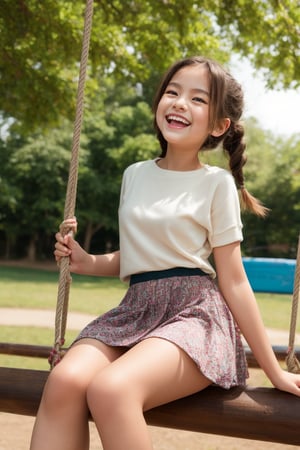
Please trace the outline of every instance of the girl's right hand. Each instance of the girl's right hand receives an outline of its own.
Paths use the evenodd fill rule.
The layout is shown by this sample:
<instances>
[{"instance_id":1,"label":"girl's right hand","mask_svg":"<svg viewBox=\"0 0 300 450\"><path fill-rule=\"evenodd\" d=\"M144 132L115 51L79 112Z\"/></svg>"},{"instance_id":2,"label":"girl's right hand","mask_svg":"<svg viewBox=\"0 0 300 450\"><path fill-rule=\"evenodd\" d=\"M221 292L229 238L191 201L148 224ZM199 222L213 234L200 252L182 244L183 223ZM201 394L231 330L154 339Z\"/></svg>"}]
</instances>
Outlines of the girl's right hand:
<instances>
[{"instance_id":1,"label":"girl's right hand","mask_svg":"<svg viewBox=\"0 0 300 450\"><path fill-rule=\"evenodd\" d=\"M72 236L72 231L76 232L77 224L75 217L74 219L68 219L63 222L62 226L66 228L70 228L71 232L63 236L61 232L57 232L55 236L56 240L54 253L58 266L62 258L69 257L69 267L71 272L81 273L90 255L84 250Z\"/></svg>"}]
</instances>

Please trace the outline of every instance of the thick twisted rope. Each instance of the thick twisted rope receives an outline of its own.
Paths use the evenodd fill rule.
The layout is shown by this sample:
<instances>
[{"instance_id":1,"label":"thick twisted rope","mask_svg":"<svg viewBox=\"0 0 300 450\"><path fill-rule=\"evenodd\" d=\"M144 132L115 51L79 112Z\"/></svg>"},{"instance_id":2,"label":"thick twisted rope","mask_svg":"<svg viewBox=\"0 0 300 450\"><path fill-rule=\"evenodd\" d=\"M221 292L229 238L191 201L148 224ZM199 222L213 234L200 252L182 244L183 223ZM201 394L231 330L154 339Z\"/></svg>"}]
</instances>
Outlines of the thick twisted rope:
<instances>
[{"instance_id":1,"label":"thick twisted rope","mask_svg":"<svg viewBox=\"0 0 300 450\"><path fill-rule=\"evenodd\" d=\"M295 354L295 337L296 333L297 317L298 307L300 296L300 236L299 234L296 268L295 273L294 284L293 297L290 327L289 341L288 354L286 360L287 368L289 372L296 373L300 373L300 363Z\"/></svg>"},{"instance_id":2,"label":"thick twisted rope","mask_svg":"<svg viewBox=\"0 0 300 450\"><path fill-rule=\"evenodd\" d=\"M65 204L64 213L64 220L74 217L75 209L77 189L80 139L84 105L84 92L88 59L91 30L92 26L93 6L93 0L87 0L85 12L83 37L79 77L77 95L76 111L74 125L71 157ZM54 347L49 357L49 362L52 368L57 364L63 355L62 347L64 343L66 327L71 279L69 267L69 257L63 257L60 263L60 272L57 301L56 309ZM63 236L69 233L72 234L75 230L68 229L62 224L60 230Z\"/></svg>"}]
</instances>

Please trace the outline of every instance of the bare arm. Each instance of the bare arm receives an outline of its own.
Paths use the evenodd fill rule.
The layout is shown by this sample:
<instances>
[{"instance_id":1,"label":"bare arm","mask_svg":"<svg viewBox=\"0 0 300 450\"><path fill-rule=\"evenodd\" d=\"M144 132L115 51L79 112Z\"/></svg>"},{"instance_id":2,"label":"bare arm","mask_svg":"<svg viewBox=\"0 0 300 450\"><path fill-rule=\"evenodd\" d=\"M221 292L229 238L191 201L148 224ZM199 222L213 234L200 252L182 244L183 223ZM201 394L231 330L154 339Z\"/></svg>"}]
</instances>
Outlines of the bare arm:
<instances>
[{"instance_id":1,"label":"bare arm","mask_svg":"<svg viewBox=\"0 0 300 450\"><path fill-rule=\"evenodd\" d=\"M288 373L282 370L275 356L268 338L257 304L255 297L248 280L243 265L240 250L240 244L238 242L220 247L214 248L214 256L218 278L219 287L240 329L253 352L259 364L275 387L295 394L300 396L300 375L296 375Z\"/></svg>"}]
</instances>

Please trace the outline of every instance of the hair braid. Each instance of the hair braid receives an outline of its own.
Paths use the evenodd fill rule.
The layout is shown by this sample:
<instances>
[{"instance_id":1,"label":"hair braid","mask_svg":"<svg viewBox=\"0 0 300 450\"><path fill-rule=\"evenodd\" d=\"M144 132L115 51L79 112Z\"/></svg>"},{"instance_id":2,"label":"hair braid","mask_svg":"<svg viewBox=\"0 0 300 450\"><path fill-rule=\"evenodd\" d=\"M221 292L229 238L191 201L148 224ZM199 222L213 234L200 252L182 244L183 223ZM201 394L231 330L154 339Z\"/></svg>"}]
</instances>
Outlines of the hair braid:
<instances>
[{"instance_id":1,"label":"hair braid","mask_svg":"<svg viewBox=\"0 0 300 450\"><path fill-rule=\"evenodd\" d=\"M257 215L263 217L267 214L268 208L264 207L259 200L249 193L249 192L245 187L244 180L243 167L246 163L247 157L244 152L245 152L246 145L244 141L244 126L239 122L236 123L232 122L227 132L223 141L223 147L224 151L229 157L229 166L236 183L237 187L240 191L241 195L241 205L244 209L248 209Z\"/></svg>"},{"instance_id":2,"label":"hair braid","mask_svg":"<svg viewBox=\"0 0 300 450\"><path fill-rule=\"evenodd\" d=\"M231 124L223 141L223 147L224 151L228 154L229 158L229 166L238 188L244 187L244 180L243 167L247 161L247 157L244 153L246 146L243 138L244 136L244 130L243 126L239 123L235 124L231 122Z\"/></svg>"}]
</instances>

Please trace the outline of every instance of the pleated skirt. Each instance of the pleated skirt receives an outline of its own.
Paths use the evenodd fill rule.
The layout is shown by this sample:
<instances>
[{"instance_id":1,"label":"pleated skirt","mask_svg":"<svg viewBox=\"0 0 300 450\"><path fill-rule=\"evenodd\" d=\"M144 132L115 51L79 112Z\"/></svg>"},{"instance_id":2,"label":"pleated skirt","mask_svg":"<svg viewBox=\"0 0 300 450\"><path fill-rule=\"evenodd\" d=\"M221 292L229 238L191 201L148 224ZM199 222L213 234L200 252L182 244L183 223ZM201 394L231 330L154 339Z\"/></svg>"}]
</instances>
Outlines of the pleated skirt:
<instances>
[{"instance_id":1,"label":"pleated skirt","mask_svg":"<svg viewBox=\"0 0 300 450\"><path fill-rule=\"evenodd\" d=\"M172 276L167 278L157 279L139 282L130 286L119 306L98 317L86 326L77 337L75 342L84 338L93 338L111 346L123 346L129 348L137 344L142 340L155 337L167 340L175 344L186 352L194 362L204 376L211 380L213 384L228 389L237 385L241 386L245 385L248 374L246 358L239 330L227 305L218 288L217 283L208 276Z\"/></svg>"}]
</instances>

